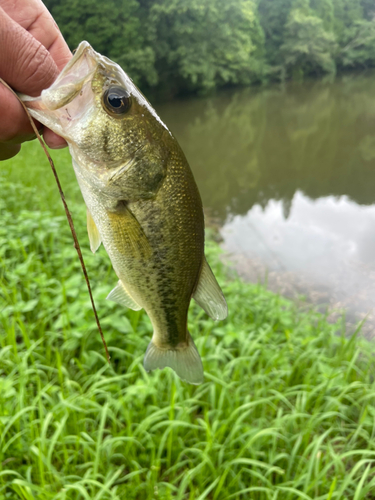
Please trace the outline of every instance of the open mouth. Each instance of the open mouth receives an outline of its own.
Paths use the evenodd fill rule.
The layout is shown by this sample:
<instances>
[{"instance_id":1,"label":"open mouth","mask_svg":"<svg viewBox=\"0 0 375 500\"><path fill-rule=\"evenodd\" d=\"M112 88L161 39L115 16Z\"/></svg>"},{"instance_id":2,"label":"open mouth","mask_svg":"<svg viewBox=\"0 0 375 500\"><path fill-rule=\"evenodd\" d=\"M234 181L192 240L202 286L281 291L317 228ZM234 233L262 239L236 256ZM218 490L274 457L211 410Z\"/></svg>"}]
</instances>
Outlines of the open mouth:
<instances>
[{"instance_id":1,"label":"open mouth","mask_svg":"<svg viewBox=\"0 0 375 500\"><path fill-rule=\"evenodd\" d=\"M44 89L39 97L31 97L24 95L19 96L25 103L33 117L58 134L68 140L68 135L67 131L73 122L84 114L92 101L91 80L97 68L98 62L98 56L88 43L84 41L80 44L71 60L69 61L56 80L48 89Z\"/></svg>"},{"instance_id":2,"label":"open mouth","mask_svg":"<svg viewBox=\"0 0 375 500\"><path fill-rule=\"evenodd\" d=\"M68 63L57 78L55 82L47 89L43 90L41 96L35 98L24 95L20 96L27 106L31 109L49 110L54 111L70 103L81 91L83 87L91 78L97 67L97 59L96 54L88 43L84 40L78 47L73 57Z\"/></svg>"},{"instance_id":3,"label":"open mouth","mask_svg":"<svg viewBox=\"0 0 375 500\"><path fill-rule=\"evenodd\" d=\"M65 67L56 80L49 89L44 90L41 95L42 101L49 110L56 110L68 104L81 92L83 87L91 78L97 67L97 59L93 50L87 42L81 42L73 57Z\"/></svg>"}]
</instances>

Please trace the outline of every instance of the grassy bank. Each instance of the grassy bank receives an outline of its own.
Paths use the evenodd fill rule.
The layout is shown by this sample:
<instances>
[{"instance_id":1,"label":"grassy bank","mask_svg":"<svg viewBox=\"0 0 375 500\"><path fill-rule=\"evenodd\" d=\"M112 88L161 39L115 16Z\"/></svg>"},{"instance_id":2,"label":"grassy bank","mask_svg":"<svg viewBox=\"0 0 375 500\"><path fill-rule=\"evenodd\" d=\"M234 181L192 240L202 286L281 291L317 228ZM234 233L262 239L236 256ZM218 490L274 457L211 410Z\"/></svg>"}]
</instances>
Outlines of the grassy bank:
<instances>
[{"instance_id":1,"label":"grassy bank","mask_svg":"<svg viewBox=\"0 0 375 500\"><path fill-rule=\"evenodd\" d=\"M78 500L169 499L219 500L232 499L274 500L315 499L355 500L375 498L375 397L373 348L367 341L345 337L344 326L329 324L323 316L313 311L302 311L291 302L258 286L230 278L220 261L218 245L209 240L206 252L227 298L230 313L227 321L214 323L193 303L189 313L189 329L203 358L206 381L199 387L187 386L169 370L148 374L143 371L142 358L153 330L145 313L126 310L104 298L117 281L102 247L96 256L90 254L85 229L85 210L78 202L71 206L76 223L112 361L107 365L66 221L60 211L58 197L50 190L48 165L37 167L33 177L27 169L33 146L22 155L4 164L0 193L0 499ZM66 169L68 187L72 181L65 151L54 155ZM37 179L38 188L28 187ZM15 185L16 176L24 185Z\"/></svg>"}]
</instances>

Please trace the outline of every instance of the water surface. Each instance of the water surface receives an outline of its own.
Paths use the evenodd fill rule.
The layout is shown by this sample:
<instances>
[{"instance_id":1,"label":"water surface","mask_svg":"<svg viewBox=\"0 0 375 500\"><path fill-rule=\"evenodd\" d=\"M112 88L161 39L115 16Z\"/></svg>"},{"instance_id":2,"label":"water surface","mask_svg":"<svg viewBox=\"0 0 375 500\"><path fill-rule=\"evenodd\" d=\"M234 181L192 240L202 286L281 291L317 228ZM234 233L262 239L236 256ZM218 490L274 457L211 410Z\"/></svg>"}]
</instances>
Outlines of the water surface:
<instances>
[{"instance_id":1,"label":"water surface","mask_svg":"<svg viewBox=\"0 0 375 500\"><path fill-rule=\"evenodd\" d=\"M375 306L375 74L345 77L332 82L318 81L259 89L250 89L221 93L212 98L173 102L158 107L158 111L178 139L193 169L209 218L220 225L225 248L231 253L240 273L251 280L267 280L271 288L292 295L303 293L315 302L336 308L347 307L350 315L362 318L366 315L372 321L372 311ZM370 320L367 330L374 329Z\"/></svg>"}]
</instances>

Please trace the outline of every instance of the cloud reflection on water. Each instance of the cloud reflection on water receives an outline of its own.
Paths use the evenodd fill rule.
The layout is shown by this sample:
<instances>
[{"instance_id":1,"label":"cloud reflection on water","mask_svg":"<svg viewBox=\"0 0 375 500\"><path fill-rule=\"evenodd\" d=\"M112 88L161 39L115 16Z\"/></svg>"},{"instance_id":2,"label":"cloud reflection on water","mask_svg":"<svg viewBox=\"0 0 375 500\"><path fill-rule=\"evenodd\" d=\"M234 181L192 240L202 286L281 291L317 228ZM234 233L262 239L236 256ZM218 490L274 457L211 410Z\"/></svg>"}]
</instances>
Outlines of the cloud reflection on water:
<instances>
[{"instance_id":1,"label":"cloud reflection on water","mask_svg":"<svg viewBox=\"0 0 375 500\"><path fill-rule=\"evenodd\" d=\"M338 198L331 196L313 200L298 191L293 198L289 216L285 219L282 201L270 200L265 209L255 204L246 215L236 215L224 225L221 231L225 249L233 255L242 257L238 262L238 271L252 280L264 280L266 268L277 280L270 284L272 288L297 294L308 290L329 291L329 295L323 293L324 302L337 307L345 307L358 314L357 318L362 318L375 307L375 206L361 206L350 200L345 196ZM289 280L286 291L283 286L283 279Z\"/></svg>"}]
</instances>

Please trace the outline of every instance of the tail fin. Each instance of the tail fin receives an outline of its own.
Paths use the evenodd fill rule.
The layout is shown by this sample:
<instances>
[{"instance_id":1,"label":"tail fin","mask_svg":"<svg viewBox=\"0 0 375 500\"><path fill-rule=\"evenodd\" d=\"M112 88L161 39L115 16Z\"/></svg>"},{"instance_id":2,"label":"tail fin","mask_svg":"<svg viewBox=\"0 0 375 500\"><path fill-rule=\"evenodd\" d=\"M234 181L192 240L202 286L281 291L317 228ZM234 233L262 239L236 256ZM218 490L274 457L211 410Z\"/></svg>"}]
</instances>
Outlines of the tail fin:
<instances>
[{"instance_id":1,"label":"tail fin","mask_svg":"<svg viewBox=\"0 0 375 500\"><path fill-rule=\"evenodd\" d=\"M158 368L161 369L168 367L172 368L181 379L189 383L197 385L203 383L203 367L201 359L193 340L188 332L188 341L185 348L173 349L162 349L156 346L152 339L148 347L144 359L144 367L147 372Z\"/></svg>"}]
</instances>

